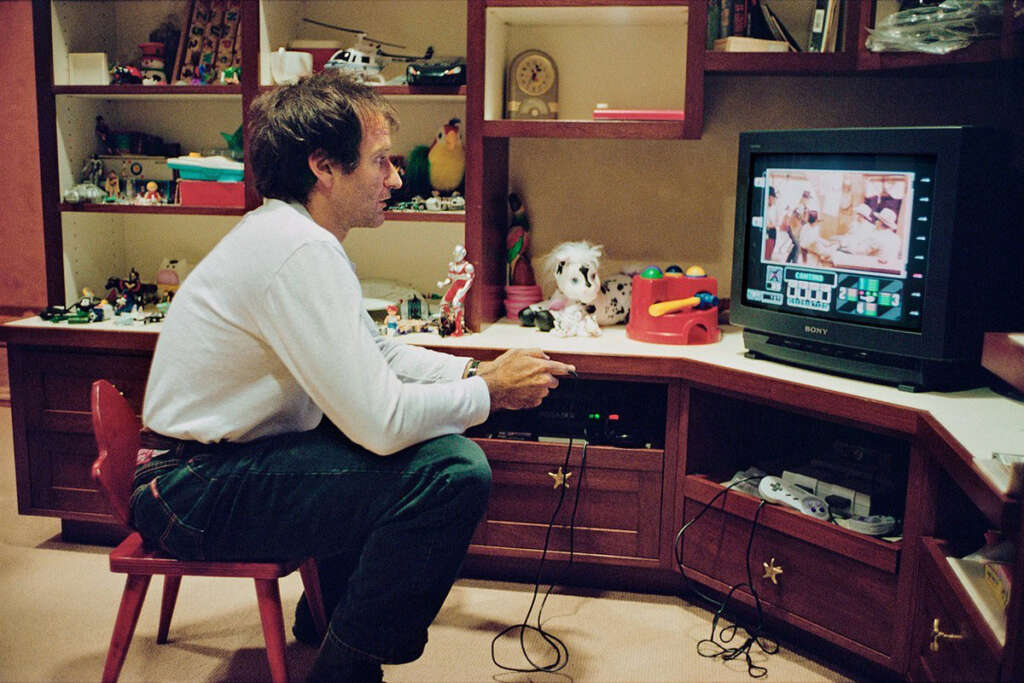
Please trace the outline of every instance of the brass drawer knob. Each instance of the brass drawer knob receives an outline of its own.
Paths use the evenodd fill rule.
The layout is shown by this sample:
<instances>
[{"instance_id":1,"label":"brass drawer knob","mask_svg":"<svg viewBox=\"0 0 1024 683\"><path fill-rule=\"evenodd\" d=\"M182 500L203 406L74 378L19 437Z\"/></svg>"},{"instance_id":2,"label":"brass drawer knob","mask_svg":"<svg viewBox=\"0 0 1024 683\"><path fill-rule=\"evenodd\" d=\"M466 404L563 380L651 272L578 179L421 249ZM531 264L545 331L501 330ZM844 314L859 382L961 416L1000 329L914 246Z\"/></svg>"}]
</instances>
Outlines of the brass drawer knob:
<instances>
[{"instance_id":1,"label":"brass drawer knob","mask_svg":"<svg viewBox=\"0 0 1024 683\"><path fill-rule=\"evenodd\" d=\"M556 489L560 487L569 488L568 478L572 476L572 471L563 472L563 469L560 465L557 472L548 472L548 476L552 477L554 481L553 489L554 487Z\"/></svg>"},{"instance_id":2,"label":"brass drawer knob","mask_svg":"<svg viewBox=\"0 0 1024 683\"><path fill-rule=\"evenodd\" d=\"M940 639L951 640L962 640L966 637L961 634L955 634L945 633L940 630L940 622L939 618L935 618L932 625L930 649L934 652L938 652L940 647Z\"/></svg>"},{"instance_id":3,"label":"brass drawer knob","mask_svg":"<svg viewBox=\"0 0 1024 683\"><path fill-rule=\"evenodd\" d=\"M763 562L764 573L763 578L771 581L773 584L778 585L778 576L783 573L783 568L777 565L776 566L774 556L767 562Z\"/></svg>"}]
</instances>

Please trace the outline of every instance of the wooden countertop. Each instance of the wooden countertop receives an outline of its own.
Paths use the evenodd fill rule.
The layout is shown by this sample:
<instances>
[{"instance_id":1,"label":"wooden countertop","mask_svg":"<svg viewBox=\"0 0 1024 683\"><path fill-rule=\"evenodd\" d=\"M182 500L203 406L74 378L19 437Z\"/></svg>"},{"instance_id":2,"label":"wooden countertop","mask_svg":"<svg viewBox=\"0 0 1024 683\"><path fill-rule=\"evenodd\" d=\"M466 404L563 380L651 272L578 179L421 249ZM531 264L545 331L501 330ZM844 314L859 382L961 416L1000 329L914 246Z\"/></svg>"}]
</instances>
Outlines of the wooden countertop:
<instances>
[{"instance_id":1,"label":"wooden countertop","mask_svg":"<svg viewBox=\"0 0 1024 683\"><path fill-rule=\"evenodd\" d=\"M622 325L603 328L601 337L562 337L502 321L487 325L478 333L443 338L429 333L400 336L401 341L463 355L491 358L510 348L536 347L562 360L574 363L582 374L659 379L679 378L703 386L819 414L907 434L916 434L923 415L931 417L946 434L941 435L963 458L973 460L974 467L997 493L1006 494L1009 477L993 464L993 452L1024 453L1024 404L985 388L953 392L910 393L888 386L746 357L739 327L724 326L720 342L704 345L664 345L629 340ZM154 348L161 324L119 326L110 321L81 325L51 323L32 317L0 325L0 340L37 346L59 345L136 351ZM1021 335L1011 335L1014 346L1019 352Z\"/></svg>"}]
</instances>

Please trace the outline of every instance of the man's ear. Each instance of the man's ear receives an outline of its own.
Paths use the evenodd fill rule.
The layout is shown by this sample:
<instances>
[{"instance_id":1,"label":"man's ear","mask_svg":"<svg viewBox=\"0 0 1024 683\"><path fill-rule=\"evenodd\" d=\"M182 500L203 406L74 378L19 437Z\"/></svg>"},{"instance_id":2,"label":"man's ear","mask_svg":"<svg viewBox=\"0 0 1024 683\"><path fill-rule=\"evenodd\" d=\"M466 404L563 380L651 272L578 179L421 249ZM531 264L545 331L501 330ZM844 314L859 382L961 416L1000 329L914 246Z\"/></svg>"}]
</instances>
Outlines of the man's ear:
<instances>
[{"instance_id":1,"label":"man's ear","mask_svg":"<svg viewBox=\"0 0 1024 683\"><path fill-rule=\"evenodd\" d=\"M329 185L333 178L336 169L331 163L326 154L323 150L316 150L310 154L307 161L310 170L319 182L323 182Z\"/></svg>"}]
</instances>

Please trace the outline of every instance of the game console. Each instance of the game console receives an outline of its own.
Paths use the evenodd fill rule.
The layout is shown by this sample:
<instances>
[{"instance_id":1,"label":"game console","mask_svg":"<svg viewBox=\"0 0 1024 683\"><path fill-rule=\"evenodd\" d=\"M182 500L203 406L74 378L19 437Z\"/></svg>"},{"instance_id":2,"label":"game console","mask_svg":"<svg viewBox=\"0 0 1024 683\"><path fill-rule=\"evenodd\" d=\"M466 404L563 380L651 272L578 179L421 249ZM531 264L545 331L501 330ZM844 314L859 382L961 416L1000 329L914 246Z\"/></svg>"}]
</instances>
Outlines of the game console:
<instances>
[{"instance_id":1,"label":"game console","mask_svg":"<svg viewBox=\"0 0 1024 683\"><path fill-rule=\"evenodd\" d=\"M786 470L782 474L783 480L825 500L835 512L850 516L855 515L867 516L871 514L871 507L872 497L870 493L815 477L805 472ZM815 470L808 468L813 473L818 474Z\"/></svg>"},{"instance_id":2,"label":"game console","mask_svg":"<svg viewBox=\"0 0 1024 683\"><path fill-rule=\"evenodd\" d=\"M788 506L805 514L821 520L828 520L830 516L828 504L822 499L793 484L785 481L779 477L770 475L762 477L758 488L760 497L769 502Z\"/></svg>"}]
</instances>

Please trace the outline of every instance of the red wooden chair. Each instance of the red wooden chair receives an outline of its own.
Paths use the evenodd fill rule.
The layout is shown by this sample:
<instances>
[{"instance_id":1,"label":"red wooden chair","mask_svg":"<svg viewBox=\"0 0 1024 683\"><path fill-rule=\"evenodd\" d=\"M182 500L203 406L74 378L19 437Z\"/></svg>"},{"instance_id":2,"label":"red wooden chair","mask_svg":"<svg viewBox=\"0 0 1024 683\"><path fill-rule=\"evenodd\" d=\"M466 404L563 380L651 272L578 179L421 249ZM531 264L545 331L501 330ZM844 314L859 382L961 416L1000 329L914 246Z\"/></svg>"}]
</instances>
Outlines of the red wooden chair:
<instances>
[{"instance_id":1,"label":"red wooden chair","mask_svg":"<svg viewBox=\"0 0 1024 683\"><path fill-rule=\"evenodd\" d=\"M312 558L301 562L248 562L182 561L160 552L147 550L140 535L133 531L110 555L110 571L128 574L105 664L103 682L114 682L118 677L134 632L151 577L156 574L165 576L157 642L165 644L182 576L209 576L242 577L254 579L272 679L276 682L287 681L284 626L278 583L278 579L299 569L317 629L321 636L326 633L326 619L315 562ZM113 385L103 379L92 384L91 405L93 427L98 448L98 456L92 468L92 476L105 496L119 521L127 527L129 523L129 501L137 451L140 446L140 421L126 400Z\"/></svg>"}]
</instances>

